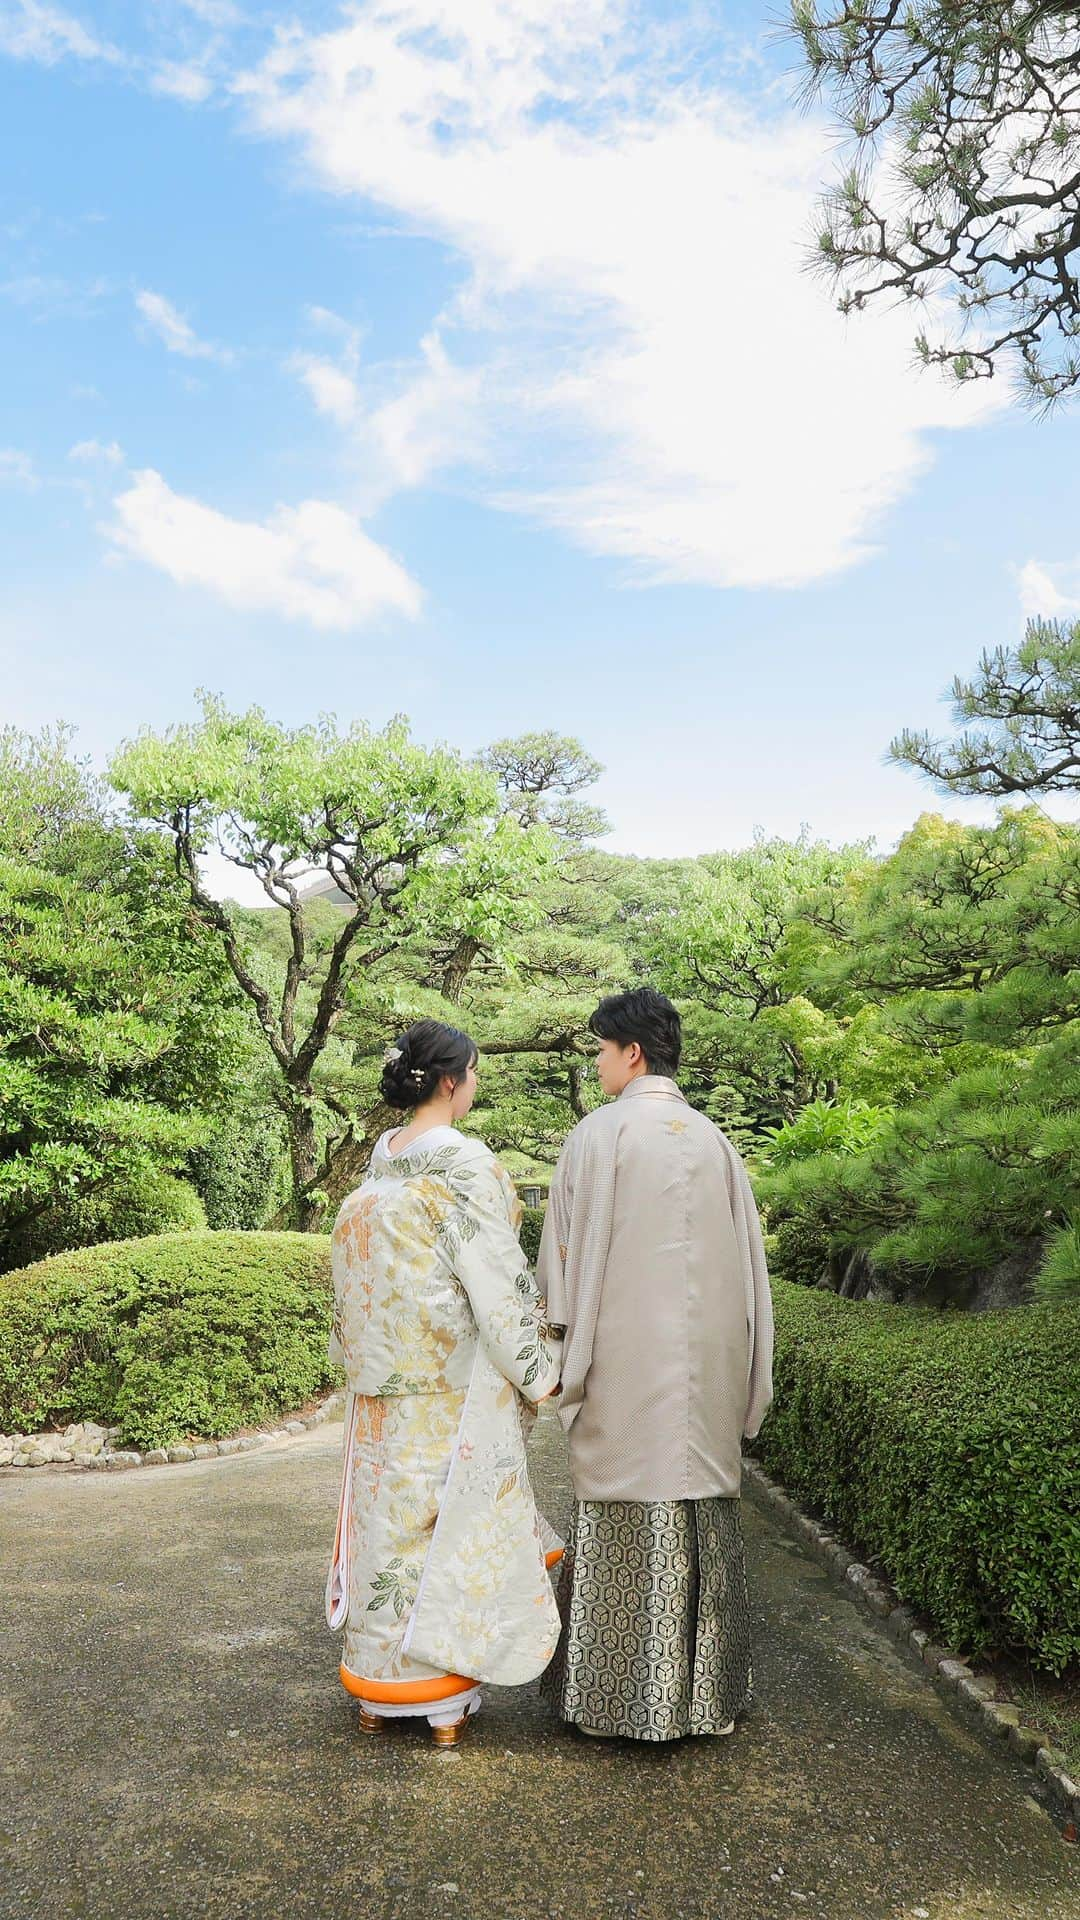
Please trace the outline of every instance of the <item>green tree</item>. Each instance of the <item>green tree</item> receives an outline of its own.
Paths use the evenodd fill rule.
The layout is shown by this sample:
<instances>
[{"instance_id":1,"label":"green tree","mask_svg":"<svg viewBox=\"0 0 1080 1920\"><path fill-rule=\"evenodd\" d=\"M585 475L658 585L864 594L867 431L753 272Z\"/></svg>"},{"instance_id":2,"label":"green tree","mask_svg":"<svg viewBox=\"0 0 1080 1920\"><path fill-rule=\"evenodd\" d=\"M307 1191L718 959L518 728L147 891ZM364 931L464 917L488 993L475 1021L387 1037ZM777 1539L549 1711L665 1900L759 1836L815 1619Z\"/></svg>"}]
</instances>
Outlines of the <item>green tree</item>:
<instances>
[{"instance_id":1,"label":"green tree","mask_svg":"<svg viewBox=\"0 0 1080 1920\"><path fill-rule=\"evenodd\" d=\"M16 1244L69 1245L91 1221L136 1214L162 1173L179 1169L233 1074L240 1016L235 990L213 945L191 922L190 909L160 835L127 833L114 817L115 801L70 750L71 729L61 726L33 737L7 729L0 740L0 1259L17 1257Z\"/></svg>"},{"instance_id":2,"label":"green tree","mask_svg":"<svg viewBox=\"0 0 1080 1920\"><path fill-rule=\"evenodd\" d=\"M827 91L856 155L825 199L816 258L842 290L842 311L858 310L874 299L919 301L944 293L954 315L938 338L919 332L917 347L925 363L947 366L959 381L990 376L1003 361L1016 366L1032 402L1045 405L1075 388L1080 376L1080 20L1076 6L1032 0L799 0L791 14L806 60L808 93Z\"/></svg>"},{"instance_id":3,"label":"green tree","mask_svg":"<svg viewBox=\"0 0 1080 1920\"><path fill-rule=\"evenodd\" d=\"M733 1136L748 1145L762 1128L791 1122L807 1102L836 1092L840 1031L835 1022L804 990L805 943L793 943L792 926L804 897L824 892L831 900L853 872L862 871L870 858L864 845L833 849L804 835L794 843L758 832L750 849L706 855L686 867L677 901L650 921L640 953L657 984L685 1008L687 1089Z\"/></svg>"},{"instance_id":4,"label":"green tree","mask_svg":"<svg viewBox=\"0 0 1080 1920\"><path fill-rule=\"evenodd\" d=\"M967 726L952 745L934 739L925 731L905 730L890 743L890 757L927 775L943 790L1000 797L1055 791L1080 791L1080 622L1029 621L1023 642L1017 647L983 650L975 679L954 678L950 689L956 723L984 722L981 728Z\"/></svg>"},{"instance_id":5,"label":"green tree","mask_svg":"<svg viewBox=\"0 0 1080 1920\"><path fill-rule=\"evenodd\" d=\"M196 920L219 937L238 986L251 1002L275 1070L274 1091L288 1133L296 1226L316 1229L326 1203L322 1185L338 1142L354 1132L356 1107L318 1077L318 1068L345 1014L350 983L394 956L449 929L499 954L528 913L535 883L551 856L550 836L541 824L527 831L500 804L497 780L487 769L444 748L428 750L413 742L403 718L376 732L359 722L340 733L331 718L290 731L270 721L257 707L235 716L216 698L203 696L201 720L127 742L113 760L109 775L140 815L171 834ZM288 922L288 946L280 992L268 985L248 959L234 908L209 893L200 863L214 847L240 869L255 875ZM347 905L328 947L312 940L304 880L329 875ZM339 1133L320 1144L319 1104L337 1117Z\"/></svg>"}]
</instances>

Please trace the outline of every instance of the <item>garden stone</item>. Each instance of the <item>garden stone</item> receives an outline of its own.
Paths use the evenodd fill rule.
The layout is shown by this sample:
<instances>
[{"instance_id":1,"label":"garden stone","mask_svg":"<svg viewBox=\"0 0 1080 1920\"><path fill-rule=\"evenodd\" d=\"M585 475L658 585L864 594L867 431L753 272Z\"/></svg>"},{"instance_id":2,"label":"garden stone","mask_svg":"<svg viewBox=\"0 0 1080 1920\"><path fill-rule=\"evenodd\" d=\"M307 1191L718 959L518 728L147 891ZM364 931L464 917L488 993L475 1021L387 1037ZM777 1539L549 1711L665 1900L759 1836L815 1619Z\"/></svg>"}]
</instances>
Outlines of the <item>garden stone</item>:
<instances>
[{"instance_id":1,"label":"garden stone","mask_svg":"<svg viewBox=\"0 0 1080 1920\"><path fill-rule=\"evenodd\" d=\"M1015 1724L1010 1726L1008 1734L1009 1745L1026 1761L1033 1761L1039 1752L1045 1748L1045 1740L1042 1732L1022 1724Z\"/></svg>"},{"instance_id":2,"label":"garden stone","mask_svg":"<svg viewBox=\"0 0 1080 1920\"><path fill-rule=\"evenodd\" d=\"M241 1437L238 1443L240 1451L248 1451L256 1449L264 1444L265 1436L261 1435L250 1435Z\"/></svg>"},{"instance_id":3,"label":"garden stone","mask_svg":"<svg viewBox=\"0 0 1080 1920\"><path fill-rule=\"evenodd\" d=\"M949 1657L945 1649L930 1640L922 1649L922 1660L931 1671L935 1671L943 1661Z\"/></svg>"},{"instance_id":4,"label":"garden stone","mask_svg":"<svg viewBox=\"0 0 1080 1920\"><path fill-rule=\"evenodd\" d=\"M37 1466L44 1465L49 1463L49 1456L40 1448L33 1448L26 1456L26 1463L30 1466Z\"/></svg>"},{"instance_id":5,"label":"garden stone","mask_svg":"<svg viewBox=\"0 0 1080 1920\"><path fill-rule=\"evenodd\" d=\"M220 1455L231 1455L240 1451L240 1443L239 1439L233 1438L229 1438L218 1441L217 1446L217 1450Z\"/></svg>"},{"instance_id":6,"label":"garden stone","mask_svg":"<svg viewBox=\"0 0 1080 1920\"><path fill-rule=\"evenodd\" d=\"M1066 1764L1066 1756L1061 1751L1048 1747L1042 1739L1035 1755L1035 1769L1043 1778L1054 1773L1062 1773Z\"/></svg>"},{"instance_id":7,"label":"garden stone","mask_svg":"<svg viewBox=\"0 0 1080 1920\"><path fill-rule=\"evenodd\" d=\"M293 1434L302 1434L305 1430L303 1423L300 1420L295 1419L285 1422L284 1431Z\"/></svg>"},{"instance_id":8,"label":"garden stone","mask_svg":"<svg viewBox=\"0 0 1080 1920\"><path fill-rule=\"evenodd\" d=\"M125 1469L140 1466L142 1462L142 1457L138 1452L130 1450L119 1450L110 1452L107 1456L107 1465L113 1469Z\"/></svg>"},{"instance_id":9,"label":"garden stone","mask_svg":"<svg viewBox=\"0 0 1080 1920\"><path fill-rule=\"evenodd\" d=\"M952 1658L945 1658L939 1664L939 1671L944 1679L953 1684L970 1677L971 1671L966 1662Z\"/></svg>"},{"instance_id":10,"label":"garden stone","mask_svg":"<svg viewBox=\"0 0 1080 1920\"><path fill-rule=\"evenodd\" d=\"M193 1461L196 1457L194 1449L184 1444L175 1444L167 1449L167 1456L170 1463L184 1463Z\"/></svg>"},{"instance_id":11,"label":"garden stone","mask_svg":"<svg viewBox=\"0 0 1080 1920\"><path fill-rule=\"evenodd\" d=\"M192 1450L195 1459L202 1460L217 1457L218 1451L217 1442L198 1442Z\"/></svg>"},{"instance_id":12,"label":"garden stone","mask_svg":"<svg viewBox=\"0 0 1080 1920\"><path fill-rule=\"evenodd\" d=\"M97 1456L93 1453L80 1446L75 1451L73 1456L75 1465L82 1467L86 1467L96 1463Z\"/></svg>"},{"instance_id":13,"label":"garden stone","mask_svg":"<svg viewBox=\"0 0 1080 1920\"><path fill-rule=\"evenodd\" d=\"M143 1464L152 1466L168 1464L168 1453L166 1449L160 1447L148 1450L143 1456Z\"/></svg>"},{"instance_id":14,"label":"garden stone","mask_svg":"<svg viewBox=\"0 0 1080 1920\"><path fill-rule=\"evenodd\" d=\"M63 1438L66 1445L73 1446L84 1437L85 1431L85 1423L71 1423L64 1431Z\"/></svg>"}]
</instances>

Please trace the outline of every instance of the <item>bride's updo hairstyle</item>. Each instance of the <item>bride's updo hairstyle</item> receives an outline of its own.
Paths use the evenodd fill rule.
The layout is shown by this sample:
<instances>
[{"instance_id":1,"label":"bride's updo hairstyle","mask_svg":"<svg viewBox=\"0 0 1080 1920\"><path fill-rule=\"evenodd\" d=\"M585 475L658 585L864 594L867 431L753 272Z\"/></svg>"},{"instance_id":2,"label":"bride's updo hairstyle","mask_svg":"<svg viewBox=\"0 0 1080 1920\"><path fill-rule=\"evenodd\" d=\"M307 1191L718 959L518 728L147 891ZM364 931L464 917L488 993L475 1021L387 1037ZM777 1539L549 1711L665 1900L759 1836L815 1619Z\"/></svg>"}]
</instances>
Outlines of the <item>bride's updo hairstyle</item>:
<instances>
[{"instance_id":1,"label":"bride's updo hairstyle","mask_svg":"<svg viewBox=\"0 0 1080 1920\"><path fill-rule=\"evenodd\" d=\"M432 1019L420 1019L400 1035L385 1056L381 1084L383 1100L394 1109L407 1110L422 1105L435 1094L443 1075L461 1080L478 1058L478 1049L468 1034Z\"/></svg>"}]
</instances>

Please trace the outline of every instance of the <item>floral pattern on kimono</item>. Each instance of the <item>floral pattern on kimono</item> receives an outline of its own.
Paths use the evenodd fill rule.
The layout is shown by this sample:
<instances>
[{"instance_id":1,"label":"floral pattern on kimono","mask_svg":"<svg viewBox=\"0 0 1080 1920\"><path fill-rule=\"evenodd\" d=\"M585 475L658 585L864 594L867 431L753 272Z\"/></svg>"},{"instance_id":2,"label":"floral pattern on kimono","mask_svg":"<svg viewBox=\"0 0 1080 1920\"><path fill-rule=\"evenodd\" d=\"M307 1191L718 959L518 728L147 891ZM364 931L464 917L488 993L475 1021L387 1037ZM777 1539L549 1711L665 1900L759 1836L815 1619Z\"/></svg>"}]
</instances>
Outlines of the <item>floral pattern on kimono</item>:
<instances>
[{"instance_id":1,"label":"floral pattern on kimono","mask_svg":"<svg viewBox=\"0 0 1080 1920\"><path fill-rule=\"evenodd\" d=\"M379 1141L366 1179L341 1207L332 1238L335 1307L330 1356L344 1366L349 1387L341 1515L327 1590L328 1618L345 1628L344 1667L361 1678L414 1679L449 1671L511 1685L540 1673L554 1651L560 1625L544 1557L554 1538L536 1511L526 1471L525 1438L535 1416L532 1402L550 1392L558 1381L560 1352L515 1234L521 1210L511 1179L484 1145L444 1127L395 1156Z\"/></svg>"}]
</instances>

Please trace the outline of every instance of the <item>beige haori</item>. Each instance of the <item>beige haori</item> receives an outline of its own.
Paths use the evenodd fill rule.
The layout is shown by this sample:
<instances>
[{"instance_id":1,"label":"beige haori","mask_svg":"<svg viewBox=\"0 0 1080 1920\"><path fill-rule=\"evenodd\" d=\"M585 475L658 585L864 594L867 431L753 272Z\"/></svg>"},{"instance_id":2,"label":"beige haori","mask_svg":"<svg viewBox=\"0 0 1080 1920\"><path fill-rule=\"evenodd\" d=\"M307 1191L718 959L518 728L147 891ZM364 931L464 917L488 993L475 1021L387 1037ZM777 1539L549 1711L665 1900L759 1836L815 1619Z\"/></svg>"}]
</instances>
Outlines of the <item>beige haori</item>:
<instances>
[{"instance_id":1,"label":"beige haori","mask_svg":"<svg viewBox=\"0 0 1080 1920\"><path fill-rule=\"evenodd\" d=\"M652 1074L635 1078L616 1100L587 1116L568 1138L552 1182L536 1274L551 1320L567 1326L559 1417L567 1433L576 1499L648 1501L740 1496L742 1437L754 1437L772 1400L773 1313L760 1222L748 1175L737 1150L713 1122L690 1106L672 1079Z\"/></svg>"},{"instance_id":2,"label":"beige haori","mask_svg":"<svg viewBox=\"0 0 1080 1920\"><path fill-rule=\"evenodd\" d=\"M349 1392L339 1522L327 1587L329 1624L344 1628L343 1677L397 1683L455 1674L507 1686L531 1680L544 1669L555 1650L560 1624L545 1556L559 1544L535 1508L526 1467L525 1441L539 1401L559 1382L561 1341L553 1337L516 1236L520 1207L511 1181L485 1144L445 1127L432 1129L397 1156L388 1152L389 1133L376 1146L366 1178L341 1207L331 1240L335 1307L330 1357L344 1366Z\"/></svg>"}]
</instances>

